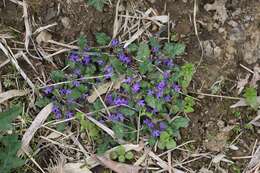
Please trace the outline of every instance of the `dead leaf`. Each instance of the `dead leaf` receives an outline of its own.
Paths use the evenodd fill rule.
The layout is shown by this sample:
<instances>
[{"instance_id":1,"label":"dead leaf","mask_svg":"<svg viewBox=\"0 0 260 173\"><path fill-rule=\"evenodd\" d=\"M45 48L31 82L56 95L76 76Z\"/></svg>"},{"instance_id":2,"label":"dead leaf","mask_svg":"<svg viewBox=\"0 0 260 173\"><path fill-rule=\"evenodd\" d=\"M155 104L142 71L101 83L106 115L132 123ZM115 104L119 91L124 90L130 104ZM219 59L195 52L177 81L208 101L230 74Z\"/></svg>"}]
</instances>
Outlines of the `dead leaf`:
<instances>
[{"instance_id":1,"label":"dead leaf","mask_svg":"<svg viewBox=\"0 0 260 173\"><path fill-rule=\"evenodd\" d=\"M52 35L48 32L47 31L44 31L40 32L40 34L36 37L36 41L39 45L40 44L43 42L47 42L52 39Z\"/></svg>"},{"instance_id":2,"label":"dead leaf","mask_svg":"<svg viewBox=\"0 0 260 173\"><path fill-rule=\"evenodd\" d=\"M240 79L237 84L238 92L239 95L243 90L246 84L248 84L248 79L249 81L250 74L247 74L245 78L244 79Z\"/></svg>"},{"instance_id":3,"label":"dead leaf","mask_svg":"<svg viewBox=\"0 0 260 173\"><path fill-rule=\"evenodd\" d=\"M120 89L122 83L124 78L125 78L124 76L120 76L118 80L115 83L111 81L112 82L108 82L101 85L97 88L97 92L93 91L91 95L88 97L87 98L87 99L89 103L93 103L99 96L100 94L100 96L106 93L111 86L113 91L114 90Z\"/></svg>"},{"instance_id":4,"label":"dead leaf","mask_svg":"<svg viewBox=\"0 0 260 173\"><path fill-rule=\"evenodd\" d=\"M234 104L229 107L231 108L235 108L237 107L250 106L246 103L245 99L242 98L241 100ZM257 97L257 102L259 102L260 104L260 96Z\"/></svg>"},{"instance_id":5,"label":"dead leaf","mask_svg":"<svg viewBox=\"0 0 260 173\"><path fill-rule=\"evenodd\" d=\"M0 94L0 104L14 97L24 96L25 95L29 93L28 91L22 90L11 90L1 93Z\"/></svg>"},{"instance_id":6,"label":"dead leaf","mask_svg":"<svg viewBox=\"0 0 260 173\"><path fill-rule=\"evenodd\" d=\"M260 110L257 111L257 116L249 123L252 124L255 126L260 127L260 122L257 120L260 120Z\"/></svg>"},{"instance_id":7,"label":"dead leaf","mask_svg":"<svg viewBox=\"0 0 260 173\"><path fill-rule=\"evenodd\" d=\"M135 166L127 164L116 162L106 158L107 157L101 156L95 156L98 161L104 166L108 168L117 173L138 173L141 168L142 167L136 166Z\"/></svg>"},{"instance_id":8,"label":"dead leaf","mask_svg":"<svg viewBox=\"0 0 260 173\"><path fill-rule=\"evenodd\" d=\"M254 68L254 73L252 78L250 82L250 86L255 87L253 88L257 88L257 83L260 79L260 68L257 64Z\"/></svg>"},{"instance_id":9,"label":"dead leaf","mask_svg":"<svg viewBox=\"0 0 260 173\"><path fill-rule=\"evenodd\" d=\"M258 147L255 153L254 153L252 158L246 168L245 173L256 173L257 170L254 171L254 169L257 169L257 165L258 165L258 169L259 169L260 157L260 146L258 146Z\"/></svg>"},{"instance_id":10,"label":"dead leaf","mask_svg":"<svg viewBox=\"0 0 260 173\"><path fill-rule=\"evenodd\" d=\"M92 171L91 171L86 167L82 167L82 163L67 163L66 165L65 163L63 170L65 171L62 173L92 173Z\"/></svg>"},{"instance_id":11,"label":"dead leaf","mask_svg":"<svg viewBox=\"0 0 260 173\"><path fill-rule=\"evenodd\" d=\"M160 21L158 22L164 23L168 23L169 19L169 16L167 15L163 15L159 16L154 16L147 19L153 20Z\"/></svg>"},{"instance_id":12,"label":"dead leaf","mask_svg":"<svg viewBox=\"0 0 260 173\"><path fill-rule=\"evenodd\" d=\"M53 103L50 103L41 110L33 121L29 128L28 128L23 136L22 141L22 146L23 150L28 151L29 145L30 142L36 132L41 126L47 118L51 112L52 111Z\"/></svg>"},{"instance_id":13,"label":"dead leaf","mask_svg":"<svg viewBox=\"0 0 260 173\"><path fill-rule=\"evenodd\" d=\"M226 20L227 20L228 16L227 11L225 5L227 0L214 0L216 1L212 4L207 4L204 6L205 10L210 11L215 10L216 12L215 16L214 14L214 19L217 20L221 21L223 25Z\"/></svg>"},{"instance_id":14,"label":"dead leaf","mask_svg":"<svg viewBox=\"0 0 260 173\"><path fill-rule=\"evenodd\" d=\"M202 167L199 171L199 173L212 173L214 172L206 168Z\"/></svg>"}]
</instances>

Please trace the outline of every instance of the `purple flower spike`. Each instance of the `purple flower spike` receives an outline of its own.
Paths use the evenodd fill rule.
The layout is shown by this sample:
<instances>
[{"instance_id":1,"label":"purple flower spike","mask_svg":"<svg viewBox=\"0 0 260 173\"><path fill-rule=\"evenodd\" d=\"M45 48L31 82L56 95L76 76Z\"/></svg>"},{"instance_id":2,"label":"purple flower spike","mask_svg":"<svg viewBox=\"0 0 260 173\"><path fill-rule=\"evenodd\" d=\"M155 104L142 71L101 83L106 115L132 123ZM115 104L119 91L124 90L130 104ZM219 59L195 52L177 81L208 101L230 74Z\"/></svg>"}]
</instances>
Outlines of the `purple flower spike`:
<instances>
[{"instance_id":1,"label":"purple flower spike","mask_svg":"<svg viewBox=\"0 0 260 173\"><path fill-rule=\"evenodd\" d=\"M104 65L104 61L103 60L99 60L97 61L98 65Z\"/></svg>"},{"instance_id":2,"label":"purple flower spike","mask_svg":"<svg viewBox=\"0 0 260 173\"><path fill-rule=\"evenodd\" d=\"M53 106L52 109L52 111L55 115L56 119L60 119L61 117L61 113L60 109L56 106Z\"/></svg>"},{"instance_id":3,"label":"purple flower spike","mask_svg":"<svg viewBox=\"0 0 260 173\"><path fill-rule=\"evenodd\" d=\"M61 95L69 95L73 92L69 89L67 89L61 88L63 89L59 89L61 90L59 91Z\"/></svg>"},{"instance_id":4,"label":"purple flower spike","mask_svg":"<svg viewBox=\"0 0 260 173\"><path fill-rule=\"evenodd\" d=\"M160 91L164 89L165 88L167 84L165 80L161 81L157 86L157 89Z\"/></svg>"},{"instance_id":5,"label":"purple flower spike","mask_svg":"<svg viewBox=\"0 0 260 173\"><path fill-rule=\"evenodd\" d=\"M164 62L165 65L169 67L173 67L174 65L173 60L171 59L166 59Z\"/></svg>"},{"instance_id":6,"label":"purple flower spike","mask_svg":"<svg viewBox=\"0 0 260 173\"><path fill-rule=\"evenodd\" d=\"M111 94L107 95L107 97L105 99L106 103L108 103L110 105L114 104L113 103L113 98Z\"/></svg>"},{"instance_id":7,"label":"purple flower spike","mask_svg":"<svg viewBox=\"0 0 260 173\"><path fill-rule=\"evenodd\" d=\"M74 75L79 76L81 75L81 73L80 69L75 69L73 73Z\"/></svg>"},{"instance_id":8,"label":"purple flower spike","mask_svg":"<svg viewBox=\"0 0 260 173\"><path fill-rule=\"evenodd\" d=\"M148 119L146 119L142 122L145 124L150 128L153 128L154 126L154 124Z\"/></svg>"},{"instance_id":9,"label":"purple flower spike","mask_svg":"<svg viewBox=\"0 0 260 173\"><path fill-rule=\"evenodd\" d=\"M127 105L128 103L129 102L125 99L120 97L118 97L114 99L114 104L117 105Z\"/></svg>"},{"instance_id":10,"label":"purple flower spike","mask_svg":"<svg viewBox=\"0 0 260 173\"><path fill-rule=\"evenodd\" d=\"M119 42L120 41L116 39L112 39L111 44L112 47L114 47L118 46Z\"/></svg>"},{"instance_id":11,"label":"purple flower spike","mask_svg":"<svg viewBox=\"0 0 260 173\"><path fill-rule=\"evenodd\" d=\"M153 47L152 50L153 53L155 53L159 52L159 48L157 47Z\"/></svg>"},{"instance_id":12,"label":"purple flower spike","mask_svg":"<svg viewBox=\"0 0 260 173\"><path fill-rule=\"evenodd\" d=\"M132 82L132 78L130 77L128 77L122 81L125 83L130 84Z\"/></svg>"},{"instance_id":13,"label":"purple flower spike","mask_svg":"<svg viewBox=\"0 0 260 173\"><path fill-rule=\"evenodd\" d=\"M109 66L105 68L105 76L104 74L106 80L107 79L108 79L112 77L113 67L111 66Z\"/></svg>"},{"instance_id":14,"label":"purple flower spike","mask_svg":"<svg viewBox=\"0 0 260 173\"><path fill-rule=\"evenodd\" d=\"M173 84L172 87L173 88L175 92L180 92L181 90L180 86L177 84Z\"/></svg>"},{"instance_id":15,"label":"purple flower spike","mask_svg":"<svg viewBox=\"0 0 260 173\"><path fill-rule=\"evenodd\" d=\"M52 87L48 87L44 89L44 93L47 95L52 93L53 89Z\"/></svg>"},{"instance_id":16,"label":"purple flower spike","mask_svg":"<svg viewBox=\"0 0 260 173\"><path fill-rule=\"evenodd\" d=\"M156 95L157 99L161 98L163 95L163 91L159 90L161 91L156 92Z\"/></svg>"},{"instance_id":17,"label":"purple flower spike","mask_svg":"<svg viewBox=\"0 0 260 173\"><path fill-rule=\"evenodd\" d=\"M155 137L159 137L160 135L160 131L158 130L153 130L152 132L152 136Z\"/></svg>"},{"instance_id":18,"label":"purple flower spike","mask_svg":"<svg viewBox=\"0 0 260 173\"><path fill-rule=\"evenodd\" d=\"M69 111L65 113L67 119L72 118L74 115L74 113L70 111Z\"/></svg>"},{"instance_id":19,"label":"purple flower spike","mask_svg":"<svg viewBox=\"0 0 260 173\"><path fill-rule=\"evenodd\" d=\"M139 100L137 104L142 107L146 106L145 105L145 101L142 99L140 100Z\"/></svg>"},{"instance_id":20,"label":"purple flower spike","mask_svg":"<svg viewBox=\"0 0 260 173\"><path fill-rule=\"evenodd\" d=\"M168 95L164 97L164 99L166 102L170 102L171 100L171 96Z\"/></svg>"},{"instance_id":21,"label":"purple flower spike","mask_svg":"<svg viewBox=\"0 0 260 173\"><path fill-rule=\"evenodd\" d=\"M122 122L125 120L123 119L125 119L123 114L121 113L115 113L117 114L112 114L107 118L110 120L114 122L120 122L118 121Z\"/></svg>"},{"instance_id":22,"label":"purple flower spike","mask_svg":"<svg viewBox=\"0 0 260 173\"><path fill-rule=\"evenodd\" d=\"M76 52L72 52L71 54L70 52L69 59L69 60L73 62L77 62L80 61L80 57L79 56Z\"/></svg>"},{"instance_id":23,"label":"purple flower spike","mask_svg":"<svg viewBox=\"0 0 260 173\"><path fill-rule=\"evenodd\" d=\"M124 63L127 64L129 64L131 62L130 58L123 53L120 53L118 56L119 60Z\"/></svg>"},{"instance_id":24,"label":"purple flower spike","mask_svg":"<svg viewBox=\"0 0 260 173\"><path fill-rule=\"evenodd\" d=\"M165 123L164 122L160 122L159 126L161 131L165 130L167 127Z\"/></svg>"},{"instance_id":25,"label":"purple flower spike","mask_svg":"<svg viewBox=\"0 0 260 173\"><path fill-rule=\"evenodd\" d=\"M73 81L72 84L74 87L79 87L80 86L80 82L78 81Z\"/></svg>"},{"instance_id":26,"label":"purple flower spike","mask_svg":"<svg viewBox=\"0 0 260 173\"><path fill-rule=\"evenodd\" d=\"M83 57L82 64L85 65L86 65L90 63L91 59L92 58L88 55L86 55Z\"/></svg>"},{"instance_id":27,"label":"purple flower spike","mask_svg":"<svg viewBox=\"0 0 260 173\"><path fill-rule=\"evenodd\" d=\"M137 83L136 83L132 86L132 90L134 93L138 93L139 92L141 87L139 82Z\"/></svg>"},{"instance_id":28,"label":"purple flower spike","mask_svg":"<svg viewBox=\"0 0 260 173\"><path fill-rule=\"evenodd\" d=\"M155 93L154 92L153 90L148 90L147 95L151 96Z\"/></svg>"},{"instance_id":29,"label":"purple flower spike","mask_svg":"<svg viewBox=\"0 0 260 173\"><path fill-rule=\"evenodd\" d=\"M170 76L170 72L168 71L164 72L163 75L164 79L168 79Z\"/></svg>"}]
</instances>

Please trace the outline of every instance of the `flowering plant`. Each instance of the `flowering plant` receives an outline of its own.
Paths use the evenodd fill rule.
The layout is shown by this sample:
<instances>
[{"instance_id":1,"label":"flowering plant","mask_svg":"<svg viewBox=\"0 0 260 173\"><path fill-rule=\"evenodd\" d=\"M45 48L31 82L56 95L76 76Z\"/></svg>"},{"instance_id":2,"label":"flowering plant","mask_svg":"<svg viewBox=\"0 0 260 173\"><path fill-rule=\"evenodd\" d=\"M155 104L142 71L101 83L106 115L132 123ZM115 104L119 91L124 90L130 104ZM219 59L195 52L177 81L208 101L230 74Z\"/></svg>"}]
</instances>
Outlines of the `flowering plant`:
<instances>
[{"instance_id":1,"label":"flowering plant","mask_svg":"<svg viewBox=\"0 0 260 173\"><path fill-rule=\"evenodd\" d=\"M159 148L173 148L176 144L174 138L179 137L179 129L187 126L189 120L183 116L179 116L193 111L194 100L189 96L186 95L187 87L191 81L194 70L194 65L188 63L181 66L174 63L176 56L182 55L185 50L185 45L180 43L169 43L161 44L157 39L153 37L147 42L143 42L139 44L133 43L123 49L118 40L114 39L110 42L110 47L106 49L86 48L86 40L82 37L79 42L79 50L70 52L66 61L66 70L52 71L50 84L42 90L44 97L38 101L38 105L44 101L46 102L50 101L54 102L53 113L56 119L67 118L71 118L80 110L83 112L94 112L91 116L112 129L118 138L129 141L137 140L141 137L147 138L151 145L155 144L156 140L159 140ZM104 45L109 43L107 36L102 33L96 35L97 39L97 43ZM96 128L87 128L89 125L84 130L91 130L95 129L95 138L100 141L106 134ZM83 121L81 116L80 121Z\"/></svg>"}]
</instances>

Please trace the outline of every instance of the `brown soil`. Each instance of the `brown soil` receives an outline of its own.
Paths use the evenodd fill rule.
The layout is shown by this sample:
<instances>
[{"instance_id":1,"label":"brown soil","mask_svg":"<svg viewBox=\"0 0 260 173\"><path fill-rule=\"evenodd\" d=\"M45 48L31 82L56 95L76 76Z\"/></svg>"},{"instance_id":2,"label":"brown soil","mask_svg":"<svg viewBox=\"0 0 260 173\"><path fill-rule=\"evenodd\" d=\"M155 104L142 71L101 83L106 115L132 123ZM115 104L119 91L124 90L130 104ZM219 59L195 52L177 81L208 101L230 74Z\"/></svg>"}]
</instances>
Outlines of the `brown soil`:
<instances>
[{"instance_id":1,"label":"brown soil","mask_svg":"<svg viewBox=\"0 0 260 173\"><path fill-rule=\"evenodd\" d=\"M212 97L199 97L195 93L211 93L219 95L238 96L235 86L240 76L244 77L248 72L241 67L240 63L252 69L259 59L253 59L259 56L259 51L254 46L254 37L259 37L260 23L259 17L260 11L260 2L257 0L226 0L225 7L228 16L222 25L222 19L214 18L216 11L208 11L204 8L206 4L212 4L215 0L198 0L197 20L196 20L200 39L202 43L209 45L215 50L221 50L217 52L212 52L205 53L201 63L197 70L194 79L190 88L190 94L199 99L194 113L187 115L191 120L190 126L182 132L182 141L195 140L196 142L187 148L201 153L210 151L214 154L223 153L230 159L231 157L251 155L252 149L256 139L260 140L259 133L259 129L248 130L244 128L244 125L254 118L256 113L250 109L231 109L230 106L236 101L228 99L223 99ZM103 12L99 12L86 4L83 0L68 0L66 1L54 0L50 2L42 0L29 0L30 12L34 15L37 25L44 26L57 21L58 25L51 28L50 32L56 40L60 41L69 42L73 41L81 34L85 34L91 45L94 45L94 33L102 31L112 36L115 7L115 2L112 7L106 6ZM194 32L193 17L193 10L194 2L191 0L186 3L181 0L163 0L152 2L152 0L145 0L145 6L154 8L161 14L166 10L165 14L170 14L171 20L175 21L176 26L173 30L187 46L187 53L183 60L197 64L201 58L201 51L197 37ZM3 1L0 2L0 20L3 27L13 27L21 32L20 37L22 37L25 30L23 26L22 13L22 8L7 0L4 7ZM228 133L223 134L222 129L234 125L239 126L243 133L237 140L236 145L240 150L234 151L224 147L239 135L232 130ZM197 171L203 167L208 167L211 159L202 159L190 163L189 167L195 171ZM243 170L249 160L242 159L240 160L234 160L235 164ZM231 164L221 164L221 167L233 172ZM234 111L242 113L240 119L234 116ZM57 13L57 8L60 4L60 11ZM217 89L213 93L212 85ZM251 51L246 55L245 51ZM215 82L219 81L218 86Z\"/></svg>"}]
</instances>

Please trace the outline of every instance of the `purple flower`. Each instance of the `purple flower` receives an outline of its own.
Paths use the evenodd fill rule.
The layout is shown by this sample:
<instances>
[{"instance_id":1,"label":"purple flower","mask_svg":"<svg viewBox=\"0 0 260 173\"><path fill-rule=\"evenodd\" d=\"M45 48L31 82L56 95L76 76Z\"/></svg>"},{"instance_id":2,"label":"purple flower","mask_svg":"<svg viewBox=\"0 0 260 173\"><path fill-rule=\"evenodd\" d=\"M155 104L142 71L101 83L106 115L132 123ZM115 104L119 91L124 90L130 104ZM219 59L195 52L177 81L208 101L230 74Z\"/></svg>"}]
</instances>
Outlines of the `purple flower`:
<instances>
[{"instance_id":1,"label":"purple flower","mask_svg":"<svg viewBox=\"0 0 260 173\"><path fill-rule=\"evenodd\" d=\"M180 92L181 90L180 86L177 84L173 84L172 87L173 88L175 92Z\"/></svg>"},{"instance_id":2,"label":"purple flower","mask_svg":"<svg viewBox=\"0 0 260 173\"><path fill-rule=\"evenodd\" d=\"M145 105L145 101L142 99L140 100L139 100L137 104L142 107L146 106Z\"/></svg>"},{"instance_id":3,"label":"purple flower","mask_svg":"<svg viewBox=\"0 0 260 173\"><path fill-rule=\"evenodd\" d=\"M122 81L125 83L130 84L132 80L132 78L130 77L128 77Z\"/></svg>"},{"instance_id":4,"label":"purple flower","mask_svg":"<svg viewBox=\"0 0 260 173\"><path fill-rule=\"evenodd\" d=\"M160 135L160 131L158 130L153 130L152 132L152 136L155 137L159 137Z\"/></svg>"},{"instance_id":5,"label":"purple flower","mask_svg":"<svg viewBox=\"0 0 260 173\"><path fill-rule=\"evenodd\" d=\"M108 103L110 105L114 104L113 103L113 98L111 94L107 95L107 97L105 99L106 103Z\"/></svg>"},{"instance_id":6,"label":"purple flower","mask_svg":"<svg viewBox=\"0 0 260 173\"><path fill-rule=\"evenodd\" d=\"M154 114L158 113L158 111L155 107L152 111L153 115Z\"/></svg>"},{"instance_id":7,"label":"purple flower","mask_svg":"<svg viewBox=\"0 0 260 173\"><path fill-rule=\"evenodd\" d=\"M124 63L129 64L131 62L130 58L123 53L120 53L118 56L119 60Z\"/></svg>"},{"instance_id":8,"label":"purple flower","mask_svg":"<svg viewBox=\"0 0 260 173\"><path fill-rule=\"evenodd\" d=\"M172 59L166 59L165 61L164 59L164 64L169 67L173 67L174 66L173 61Z\"/></svg>"},{"instance_id":9,"label":"purple flower","mask_svg":"<svg viewBox=\"0 0 260 173\"><path fill-rule=\"evenodd\" d=\"M52 109L52 111L55 115L56 119L60 119L61 117L61 113L60 109L56 106L53 106Z\"/></svg>"},{"instance_id":10,"label":"purple flower","mask_svg":"<svg viewBox=\"0 0 260 173\"><path fill-rule=\"evenodd\" d=\"M74 113L70 111L69 111L65 113L67 119L72 118L74 115Z\"/></svg>"},{"instance_id":11,"label":"purple flower","mask_svg":"<svg viewBox=\"0 0 260 173\"><path fill-rule=\"evenodd\" d=\"M105 68L105 76L104 74L106 80L107 79L108 79L112 77L113 67L111 66L109 66Z\"/></svg>"},{"instance_id":12,"label":"purple flower","mask_svg":"<svg viewBox=\"0 0 260 173\"><path fill-rule=\"evenodd\" d=\"M156 98L158 99L162 97L163 95L163 91L161 90L157 92L156 93Z\"/></svg>"},{"instance_id":13,"label":"purple flower","mask_svg":"<svg viewBox=\"0 0 260 173\"><path fill-rule=\"evenodd\" d=\"M109 116L109 120L113 121L114 122L119 122L117 121L123 122L125 118L123 114L121 113L115 113L117 114L112 114Z\"/></svg>"},{"instance_id":14,"label":"purple flower","mask_svg":"<svg viewBox=\"0 0 260 173\"><path fill-rule=\"evenodd\" d=\"M85 65L89 64L91 60L91 57L89 55L85 55L82 60L82 64Z\"/></svg>"},{"instance_id":15,"label":"purple flower","mask_svg":"<svg viewBox=\"0 0 260 173\"><path fill-rule=\"evenodd\" d=\"M69 89L65 89L63 88L59 90L60 94L63 95L69 95L73 92Z\"/></svg>"},{"instance_id":16,"label":"purple flower","mask_svg":"<svg viewBox=\"0 0 260 173\"><path fill-rule=\"evenodd\" d=\"M44 93L47 95L52 93L53 89L52 87L48 87L44 89Z\"/></svg>"},{"instance_id":17,"label":"purple flower","mask_svg":"<svg viewBox=\"0 0 260 173\"><path fill-rule=\"evenodd\" d=\"M148 90L147 95L151 96L155 93L154 92L153 90Z\"/></svg>"},{"instance_id":18,"label":"purple flower","mask_svg":"<svg viewBox=\"0 0 260 173\"><path fill-rule=\"evenodd\" d=\"M73 72L74 75L76 76L80 76L81 74L81 70L79 69L75 69Z\"/></svg>"},{"instance_id":19,"label":"purple flower","mask_svg":"<svg viewBox=\"0 0 260 173\"><path fill-rule=\"evenodd\" d=\"M168 79L170 76L170 72L168 71L164 72L163 75L164 79Z\"/></svg>"},{"instance_id":20,"label":"purple flower","mask_svg":"<svg viewBox=\"0 0 260 173\"><path fill-rule=\"evenodd\" d=\"M157 89L160 91L163 90L166 86L167 84L165 80L163 80L157 85Z\"/></svg>"},{"instance_id":21,"label":"purple flower","mask_svg":"<svg viewBox=\"0 0 260 173\"><path fill-rule=\"evenodd\" d=\"M112 39L111 44L112 47L116 47L119 43L120 42L116 39Z\"/></svg>"},{"instance_id":22,"label":"purple flower","mask_svg":"<svg viewBox=\"0 0 260 173\"><path fill-rule=\"evenodd\" d=\"M164 97L164 99L166 102L170 102L171 100L171 96L168 95Z\"/></svg>"},{"instance_id":23,"label":"purple flower","mask_svg":"<svg viewBox=\"0 0 260 173\"><path fill-rule=\"evenodd\" d=\"M132 87L132 91L135 93L139 92L141 87L139 82L135 83Z\"/></svg>"},{"instance_id":24,"label":"purple flower","mask_svg":"<svg viewBox=\"0 0 260 173\"><path fill-rule=\"evenodd\" d=\"M86 52L87 52L91 49L89 47L85 47L84 50Z\"/></svg>"},{"instance_id":25,"label":"purple flower","mask_svg":"<svg viewBox=\"0 0 260 173\"><path fill-rule=\"evenodd\" d=\"M153 128L154 126L154 124L148 119L146 119L142 122L150 128Z\"/></svg>"},{"instance_id":26,"label":"purple flower","mask_svg":"<svg viewBox=\"0 0 260 173\"><path fill-rule=\"evenodd\" d=\"M164 122L160 122L159 126L161 131L162 129L162 131L166 129L167 127L165 123Z\"/></svg>"},{"instance_id":27,"label":"purple flower","mask_svg":"<svg viewBox=\"0 0 260 173\"><path fill-rule=\"evenodd\" d=\"M78 81L73 81L72 84L74 87L79 87L80 86L80 82Z\"/></svg>"},{"instance_id":28,"label":"purple flower","mask_svg":"<svg viewBox=\"0 0 260 173\"><path fill-rule=\"evenodd\" d=\"M70 98L69 97L66 101L66 103L70 105L75 103L74 99Z\"/></svg>"},{"instance_id":29,"label":"purple flower","mask_svg":"<svg viewBox=\"0 0 260 173\"><path fill-rule=\"evenodd\" d=\"M73 62L77 62L80 61L80 57L79 56L76 52L72 52L71 54L70 52L69 59L69 60Z\"/></svg>"},{"instance_id":30,"label":"purple flower","mask_svg":"<svg viewBox=\"0 0 260 173\"><path fill-rule=\"evenodd\" d=\"M127 105L128 104L128 100L125 99L120 97L118 97L113 100L115 101L113 101L115 105Z\"/></svg>"},{"instance_id":31,"label":"purple flower","mask_svg":"<svg viewBox=\"0 0 260 173\"><path fill-rule=\"evenodd\" d=\"M97 61L98 65L103 65L104 63L104 61L103 60L99 60Z\"/></svg>"},{"instance_id":32,"label":"purple flower","mask_svg":"<svg viewBox=\"0 0 260 173\"><path fill-rule=\"evenodd\" d=\"M153 53L157 53L159 50L159 48L157 47L153 47L152 50Z\"/></svg>"}]
</instances>

